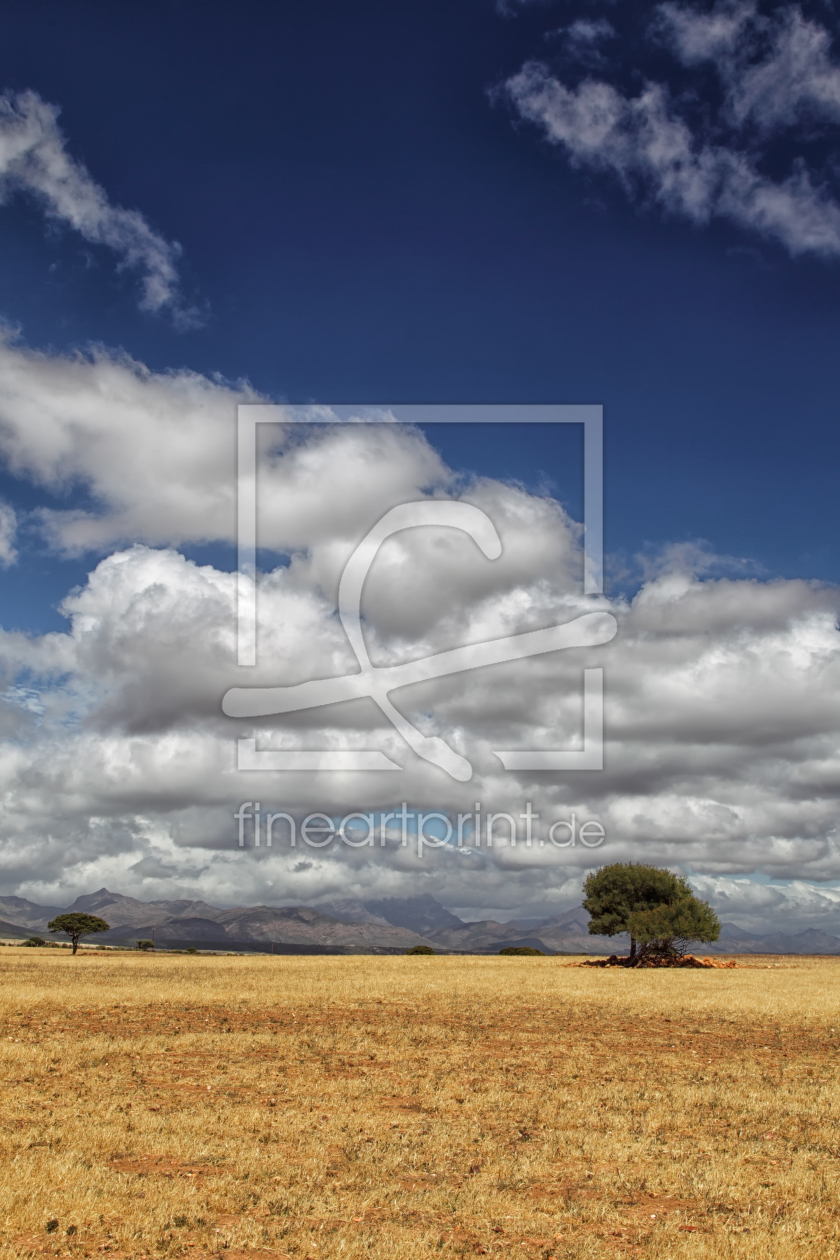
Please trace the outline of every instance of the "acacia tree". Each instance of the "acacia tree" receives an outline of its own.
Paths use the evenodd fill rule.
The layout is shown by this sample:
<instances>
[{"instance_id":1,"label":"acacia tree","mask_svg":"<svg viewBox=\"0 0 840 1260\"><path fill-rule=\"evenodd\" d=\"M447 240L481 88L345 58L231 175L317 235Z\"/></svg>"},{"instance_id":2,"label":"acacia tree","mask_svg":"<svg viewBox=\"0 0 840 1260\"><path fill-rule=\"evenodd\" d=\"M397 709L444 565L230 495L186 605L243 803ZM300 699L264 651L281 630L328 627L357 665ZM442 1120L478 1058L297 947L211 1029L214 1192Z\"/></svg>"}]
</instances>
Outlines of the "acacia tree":
<instances>
[{"instance_id":1,"label":"acacia tree","mask_svg":"<svg viewBox=\"0 0 840 1260\"><path fill-rule=\"evenodd\" d=\"M637 940L644 943L645 953L655 953L651 942L671 942L661 953L679 953L673 942L717 939L719 924L710 907L696 898L686 880L666 869L631 862L610 864L588 875L584 883L583 908L590 914L589 933L610 936L627 932L630 936L630 961L636 960ZM681 907L679 919L665 915L665 910ZM715 928L706 916L710 916L717 928L713 936L705 934ZM643 917L654 916L661 911L659 919Z\"/></svg>"},{"instance_id":2,"label":"acacia tree","mask_svg":"<svg viewBox=\"0 0 840 1260\"><path fill-rule=\"evenodd\" d=\"M72 942L72 952L74 956L77 952L78 944L82 937L109 930L109 925L101 917L83 913L76 912L59 915L48 923L48 930L52 933L59 933L68 936Z\"/></svg>"}]
</instances>

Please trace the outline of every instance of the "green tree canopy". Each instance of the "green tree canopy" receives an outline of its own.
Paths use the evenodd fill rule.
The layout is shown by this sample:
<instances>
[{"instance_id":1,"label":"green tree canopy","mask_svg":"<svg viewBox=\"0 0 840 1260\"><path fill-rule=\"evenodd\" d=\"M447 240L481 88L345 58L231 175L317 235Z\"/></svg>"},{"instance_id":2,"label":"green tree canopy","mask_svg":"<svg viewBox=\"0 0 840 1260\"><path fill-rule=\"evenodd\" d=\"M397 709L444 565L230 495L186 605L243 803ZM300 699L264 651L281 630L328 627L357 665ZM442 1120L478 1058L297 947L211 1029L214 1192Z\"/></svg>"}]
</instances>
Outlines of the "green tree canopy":
<instances>
[{"instance_id":1,"label":"green tree canopy","mask_svg":"<svg viewBox=\"0 0 840 1260\"><path fill-rule=\"evenodd\" d=\"M96 916L78 912L59 915L48 923L48 930L52 933L59 933L68 936L72 942L72 953L76 954L80 939L85 936L109 930L109 925L102 919Z\"/></svg>"},{"instance_id":2,"label":"green tree canopy","mask_svg":"<svg viewBox=\"0 0 840 1260\"><path fill-rule=\"evenodd\" d=\"M629 917L629 929L645 954L663 956L684 954L690 942L708 942L717 940L720 933L720 922L710 906L692 895L667 905L663 905L650 910L636 912Z\"/></svg>"},{"instance_id":3,"label":"green tree canopy","mask_svg":"<svg viewBox=\"0 0 840 1260\"><path fill-rule=\"evenodd\" d=\"M588 875L583 885L584 895L583 908L590 914L589 933L611 936L622 933L630 934L630 957L635 958L637 941L644 942L645 952L656 952L653 941L670 941L671 945L665 952L678 952L678 943L690 940L715 940L719 932L719 922L710 907L696 898L686 880L666 869L633 862L610 864ZM678 916L663 914L656 918L658 911L673 910L677 905L681 908ZM713 930L712 920L716 926L715 936L706 934Z\"/></svg>"}]
</instances>

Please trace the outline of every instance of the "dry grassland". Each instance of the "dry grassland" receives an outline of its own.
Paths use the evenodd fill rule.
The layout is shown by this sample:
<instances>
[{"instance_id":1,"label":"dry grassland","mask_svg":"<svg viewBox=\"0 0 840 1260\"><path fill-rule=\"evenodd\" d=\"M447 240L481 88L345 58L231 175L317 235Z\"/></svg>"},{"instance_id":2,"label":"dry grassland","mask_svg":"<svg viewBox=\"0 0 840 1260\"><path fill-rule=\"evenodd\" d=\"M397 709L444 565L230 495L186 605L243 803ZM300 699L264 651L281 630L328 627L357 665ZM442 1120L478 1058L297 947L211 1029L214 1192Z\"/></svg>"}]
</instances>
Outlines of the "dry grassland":
<instances>
[{"instance_id":1,"label":"dry grassland","mask_svg":"<svg viewBox=\"0 0 840 1260\"><path fill-rule=\"evenodd\" d=\"M0 951L2 1174L0 1178L0 1256L269 1257L411 1260L424 1256L611 1257L787 1259L840 1255L840 1138L836 1065L840 1034L840 960L754 960L738 971L625 971L574 969L561 959L401 957L200 957L65 953L7 948Z\"/></svg>"}]
</instances>

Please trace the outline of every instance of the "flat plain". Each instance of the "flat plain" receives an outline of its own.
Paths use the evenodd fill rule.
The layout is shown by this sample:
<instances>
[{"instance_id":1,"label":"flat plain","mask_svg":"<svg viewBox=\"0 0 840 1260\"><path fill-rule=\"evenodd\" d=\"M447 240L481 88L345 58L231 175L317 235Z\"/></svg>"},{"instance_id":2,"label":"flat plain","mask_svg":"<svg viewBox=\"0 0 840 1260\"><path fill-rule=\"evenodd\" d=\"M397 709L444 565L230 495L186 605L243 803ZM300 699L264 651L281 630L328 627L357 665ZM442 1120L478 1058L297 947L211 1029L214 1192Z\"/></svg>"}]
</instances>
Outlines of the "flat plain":
<instances>
[{"instance_id":1,"label":"flat plain","mask_svg":"<svg viewBox=\"0 0 840 1260\"><path fill-rule=\"evenodd\" d=\"M2 1139L0 1183L0 1256L224 1257L233 1260L451 1256L720 1258L835 1257L840 1253L840 1092L836 1073L840 1041L840 959L751 958L734 970L625 971L578 968L561 958L180 956L4 948L0 952Z\"/></svg>"}]
</instances>

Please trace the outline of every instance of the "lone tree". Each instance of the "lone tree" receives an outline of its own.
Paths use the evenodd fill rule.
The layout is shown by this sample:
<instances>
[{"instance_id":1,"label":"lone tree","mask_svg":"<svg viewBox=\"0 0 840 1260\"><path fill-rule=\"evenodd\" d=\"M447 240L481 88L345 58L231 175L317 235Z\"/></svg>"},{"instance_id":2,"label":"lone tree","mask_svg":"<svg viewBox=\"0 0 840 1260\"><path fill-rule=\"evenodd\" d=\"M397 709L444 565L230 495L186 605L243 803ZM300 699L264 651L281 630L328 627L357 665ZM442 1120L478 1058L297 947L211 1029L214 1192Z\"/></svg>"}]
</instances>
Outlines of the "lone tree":
<instances>
[{"instance_id":1,"label":"lone tree","mask_svg":"<svg viewBox=\"0 0 840 1260\"><path fill-rule=\"evenodd\" d=\"M69 937L72 942L72 954L76 954L79 942L82 937L109 930L109 925L102 919L96 916L83 913L66 913L58 916L48 923L48 930L52 933L60 933Z\"/></svg>"},{"instance_id":2,"label":"lone tree","mask_svg":"<svg viewBox=\"0 0 840 1260\"><path fill-rule=\"evenodd\" d=\"M638 956L674 956L683 952L689 941L710 941L719 938L720 924L711 908L696 897L685 879L665 869L637 863L616 863L601 868L587 876L583 886L584 894L583 908L590 914L589 933L611 936L627 932L630 936L630 961L637 959L637 941L641 947Z\"/></svg>"}]
</instances>

